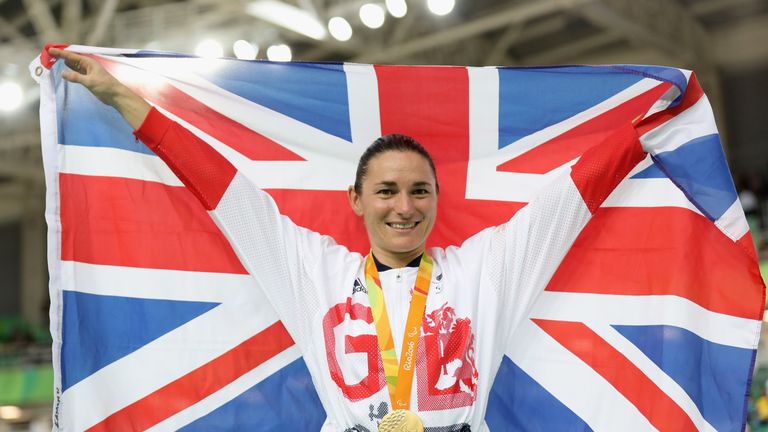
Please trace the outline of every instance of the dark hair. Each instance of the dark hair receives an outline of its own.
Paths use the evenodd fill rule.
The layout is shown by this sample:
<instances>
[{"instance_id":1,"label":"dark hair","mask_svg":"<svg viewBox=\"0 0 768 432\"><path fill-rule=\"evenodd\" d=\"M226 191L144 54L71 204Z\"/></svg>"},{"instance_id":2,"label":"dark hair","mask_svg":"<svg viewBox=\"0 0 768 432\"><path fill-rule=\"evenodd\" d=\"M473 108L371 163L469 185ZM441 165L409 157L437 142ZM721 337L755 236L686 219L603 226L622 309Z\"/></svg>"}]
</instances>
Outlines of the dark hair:
<instances>
[{"instance_id":1,"label":"dark hair","mask_svg":"<svg viewBox=\"0 0 768 432\"><path fill-rule=\"evenodd\" d=\"M410 136L399 134L388 134L376 139L365 151L360 157L356 173L354 188L359 195L362 189L362 181L366 177L370 160L380 154L391 151L413 152L423 157L428 163L435 178L436 191L439 191L435 166L431 157L424 147L420 143Z\"/></svg>"}]
</instances>

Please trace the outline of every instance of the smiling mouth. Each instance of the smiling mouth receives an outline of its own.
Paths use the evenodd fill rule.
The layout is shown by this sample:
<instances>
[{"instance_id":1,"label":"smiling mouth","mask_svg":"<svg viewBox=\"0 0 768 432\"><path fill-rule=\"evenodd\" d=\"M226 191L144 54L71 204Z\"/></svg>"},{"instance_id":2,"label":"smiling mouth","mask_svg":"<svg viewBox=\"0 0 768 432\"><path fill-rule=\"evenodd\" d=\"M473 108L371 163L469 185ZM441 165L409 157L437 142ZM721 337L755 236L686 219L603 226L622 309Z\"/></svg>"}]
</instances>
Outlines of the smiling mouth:
<instances>
[{"instance_id":1,"label":"smiling mouth","mask_svg":"<svg viewBox=\"0 0 768 432\"><path fill-rule=\"evenodd\" d=\"M395 229L411 229L413 228L421 222L410 222L408 223L387 223L387 225Z\"/></svg>"}]
</instances>

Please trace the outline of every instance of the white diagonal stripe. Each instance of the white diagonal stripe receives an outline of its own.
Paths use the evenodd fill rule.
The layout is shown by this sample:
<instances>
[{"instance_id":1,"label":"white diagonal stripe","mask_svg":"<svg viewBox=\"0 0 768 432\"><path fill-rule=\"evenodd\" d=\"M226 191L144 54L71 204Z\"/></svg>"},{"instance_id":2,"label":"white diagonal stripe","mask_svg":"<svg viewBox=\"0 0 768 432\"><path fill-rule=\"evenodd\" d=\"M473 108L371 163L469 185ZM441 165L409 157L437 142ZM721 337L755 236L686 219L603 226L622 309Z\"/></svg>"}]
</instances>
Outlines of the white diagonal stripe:
<instances>
[{"instance_id":1,"label":"white diagonal stripe","mask_svg":"<svg viewBox=\"0 0 768 432\"><path fill-rule=\"evenodd\" d=\"M64 173L97 176L118 177L163 183L170 186L184 186L181 182L160 158L153 155L140 153L121 149L105 147L91 147L72 145L58 145L60 160L60 172Z\"/></svg>"},{"instance_id":2,"label":"white diagonal stripe","mask_svg":"<svg viewBox=\"0 0 768 432\"><path fill-rule=\"evenodd\" d=\"M544 175L538 174L505 172L497 171L496 167L507 160L500 155L498 147L499 85L498 70L494 68L468 68L470 88L469 99L469 158L467 164L467 175L466 198L526 202L533 198L539 190L559 176L563 170L567 170L576 160L570 162ZM498 187L502 184L509 187Z\"/></svg>"},{"instance_id":3,"label":"white diagonal stripe","mask_svg":"<svg viewBox=\"0 0 768 432\"><path fill-rule=\"evenodd\" d=\"M518 326L507 354L518 366L586 423L595 432L633 431L652 431L656 430L638 410L598 373L558 343L530 320L525 320ZM585 389L589 389L589 397L585 397Z\"/></svg>"},{"instance_id":4,"label":"white diagonal stripe","mask_svg":"<svg viewBox=\"0 0 768 432\"><path fill-rule=\"evenodd\" d=\"M643 118L646 118L669 107L674 100L681 94L678 87L673 85L648 111ZM689 82L692 71L683 69L676 69L679 71L685 76L686 82Z\"/></svg>"},{"instance_id":5,"label":"white diagonal stripe","mask_svg":"<svg viewBox=\"0 0 768 432\"><path fill-rule=\"evenodd\" d=\"M227 302L254 301L265 302L266 298L254 279L249 275L140 268L91 264L72 261L61 261L62 289L66 291L74 291L92 294L151 299L160 299L222 303Z\"/></svg>"},{"instance_id":6,"label":"white diagonal stripe","mask_svg":"<svg viewBox=\"0 0 768 432\"><path fill-rule=\"evenodd\" d=\"M645 150L652 154L657 154L674 150L694 139L718 133L713 114L706 96L704 94L696 103L668 121L641 136L640 140Z\"/></svg>"},{"instance_id":7,"label":"white diagonal stripe","mask_svg":"<svg viewBox=\"0 0 768 432\"><path fill-rule=\"evenodd\" d=\"M274 188L324 190L345 190L354 173L356 159L362 151L360 145L352 143L217 87L193 72L211 63L204 59L114 58L109 60L130 65L168 78L173 86L216 111L259 133L301 156L306 161L251 161L223 143L198 130L192 125L167 112L162 112L187 127L209 143L228 159L245 175L264 189Z\"/></svg>"},{"instance_id":8,"label":"white diagonal stripe","mask_svg":"<svg viewBox=\"0 0 768 432\"><path fill-rule=\"evenodd\" d=\"M644 374L648 377L688 415L699 431L706 432L715 432L715 428L705 420L695 403L680 385L671 378L651 360L638 348L612 327L608 325L597 325L590 327L593 331L620 352Z\"/></svg>"},{"instance_id":9,"label":"white diagonal stripe","mask_svg":"<svg viewBox=\"0 0 768 432\"><path fill-rule=\"evenodd\" d=\"M497 171L498 166L552 139L585 122L590 120L659 85L658 81L651 79L644 79L600 103L567 119L538 131L500 149L498 147L498 99L499 85L498 70L494 68L468 68L469 77L470 129L470 149L468 167L466 196L470 199L482 199L527 202L542 188L575 163L577 159L572 160L545 174L518 173Z\"/></svg>"},{"instance_id":10,"label":"white diagonal stripe","mask_svg":"<svg viewBox=\"0 0 768 432\"><path fill-rule=\"evenodd\" d=\"M257 303L250 302L238 304L229 303L220 305L184 325L173 330L126 356L108 365L69 388L62 394L62 404L74 429L82 430L94 425L108 416L194 370L233 348L276 321L276 316L267 302ZM201 349L178 349L193 346ZM103 389L110 389L109 395L105 395Z\"/></svg>"},{"instance_id":11,"label":"white diagonal stripe","mask_svg":"<svg viewBox=\"0 0 768 432\"><path fill-rule=\"evenodd\" d=\"M524 137L517 141L512 145L508 145L497 152L498 165L526 152L588 121L593 119L646 92L658 86L659 82L652 79L643 79L600 103L569 118Z\"/></svg>"},{"instance_id":12,"label":"white diagonal stripe","mask_svg":"<svg viewBox=\"0 0 768 432\"><path fill-rule=\"evenodd\" d=\"M147 430L152 432L169 431L175 431L214 411L289 364L301 358L301 354L297 346L294 345L263 363L256 368L238 378L228 385L204 399Z\"/></svg>"},{"instance_id":13,"label":"white diagonal stripe","mask_svg":"<svg viewBox=\"0 0 768 432\"><path fill-rule=\"evenodd\" d=\"M693 205L677 186L666 178L648 178L636 179L628 178L621 182L603 203L600 207L675 207L687 209L697 214L701 214L699 210Z\"/></svg>"},{"instance_id":14,"label":"white diagonal stripe","mask_svg":"<svg viewBox=\"0 0 768 432\"><path fill-rule=\"evenodd\" d=\"M723 213L720 218L715 221L715 225L727 236L733 241L737 241L749 231L749 227L740 202L737 198L732 205Z\"/></svg>"},{"instance_id":15,"label":"white diagonal stripe","mask_svg":"<svg viewBox=\"0 0 768 432\"><path fill-rule=\"evenodd\" d=\"M747 349L756 349L755 333L759 333L761 321L746 319L709 311L687 299L672 295L648 295L640 296L558 292L544 291L535 305L530 316L543 319L582 322L591 326L600 324L645 326L652 325L668 325L686 329L711 342Z\"/></svg>"}]
</instances>

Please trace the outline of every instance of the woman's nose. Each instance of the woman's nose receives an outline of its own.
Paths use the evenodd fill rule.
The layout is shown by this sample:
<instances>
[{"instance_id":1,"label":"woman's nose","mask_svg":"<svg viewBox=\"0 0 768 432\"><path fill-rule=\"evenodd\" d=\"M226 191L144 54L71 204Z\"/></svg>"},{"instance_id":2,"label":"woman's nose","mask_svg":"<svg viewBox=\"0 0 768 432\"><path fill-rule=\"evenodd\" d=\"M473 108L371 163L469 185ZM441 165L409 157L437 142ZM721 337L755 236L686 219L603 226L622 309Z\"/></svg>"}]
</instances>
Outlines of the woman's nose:
<instances>
[{"instance_id":1,"label":"woman's nose","mask_svg":"<svg viewBox=\"0 0 768 432\"><path fill-rule=\"evenodd\" d=\"M414 207L412 198L409 194L405 193L401 193L396 197L395 206L395 210L398 214L405 215L410 215L413 211Z\"/></svg>"}]
</instances>

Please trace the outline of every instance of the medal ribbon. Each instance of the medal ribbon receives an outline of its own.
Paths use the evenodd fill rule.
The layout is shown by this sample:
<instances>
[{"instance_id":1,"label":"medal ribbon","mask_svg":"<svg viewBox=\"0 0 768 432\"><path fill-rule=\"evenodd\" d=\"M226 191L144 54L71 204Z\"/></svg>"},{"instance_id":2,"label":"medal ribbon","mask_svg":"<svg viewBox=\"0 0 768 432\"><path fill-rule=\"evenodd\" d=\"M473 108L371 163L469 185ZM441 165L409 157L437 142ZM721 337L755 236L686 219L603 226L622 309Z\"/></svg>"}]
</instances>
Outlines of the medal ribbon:
<instances>
[{"instance_id":1,"label":"medal ribbon","mask_svg":"<svg viewBox=\"0 0 768 432\"><path fill-rule=\"evenodd\" d=\"M372 253L367 256L365 270L366 285L370 302L388 389L393 409L408 409L410 401L411 386L414 373L416 356L421 329L431 278L433 263L430 257L424 252L421 259L413 292L405 328L400 362L397 361L391 329L379 276Z\"/></svg>"}]
</instances>

